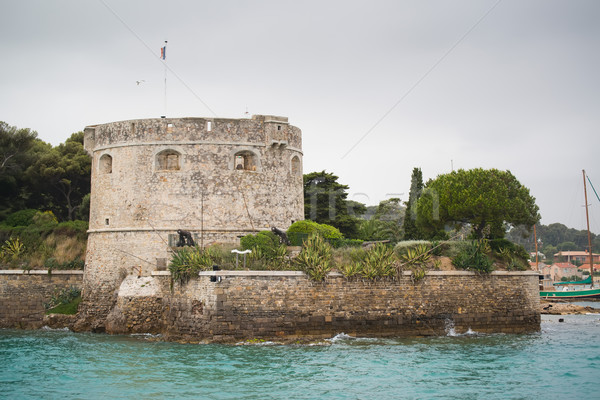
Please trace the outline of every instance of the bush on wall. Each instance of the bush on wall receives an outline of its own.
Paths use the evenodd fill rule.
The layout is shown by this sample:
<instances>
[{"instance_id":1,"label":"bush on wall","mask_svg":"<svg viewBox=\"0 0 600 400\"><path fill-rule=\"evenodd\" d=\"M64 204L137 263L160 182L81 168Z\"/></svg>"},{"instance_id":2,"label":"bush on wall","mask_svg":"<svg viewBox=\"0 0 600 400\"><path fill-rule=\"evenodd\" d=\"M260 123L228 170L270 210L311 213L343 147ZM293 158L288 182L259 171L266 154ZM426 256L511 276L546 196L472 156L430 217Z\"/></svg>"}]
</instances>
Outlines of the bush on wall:
<instances>
[{"instance_id":1,"label":"bush on wall","mask_svg":"<svg viewBox=\"0 0 600 400\"><path fill-rule=\"evenodd\" d=\"M302 221L297 221L290 226L287 231L288 238L293 245L302 245L302 241L307 239L312 234L317 234L325 239L343 239L342 233L336 228L330 225L317 223L309 220Z\"/></svg>"}]
</instances>

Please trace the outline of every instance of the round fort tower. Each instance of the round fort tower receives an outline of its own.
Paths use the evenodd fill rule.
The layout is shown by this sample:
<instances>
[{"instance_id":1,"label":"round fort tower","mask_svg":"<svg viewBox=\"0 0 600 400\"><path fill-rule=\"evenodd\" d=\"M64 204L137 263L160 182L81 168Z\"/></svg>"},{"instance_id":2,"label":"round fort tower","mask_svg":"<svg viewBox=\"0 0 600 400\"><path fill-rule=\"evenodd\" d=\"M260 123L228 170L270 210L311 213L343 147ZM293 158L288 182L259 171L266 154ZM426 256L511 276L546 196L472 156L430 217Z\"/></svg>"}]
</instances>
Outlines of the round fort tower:
<instances>
[{"instance_id":1,"label":"round fort tower","mask_svg":"<svg viewBox=\"0 0 600 400\"><path fill-rule=\"evenodd\" d=\"M249 119L195 118L165 118L122 121L86 127L84 146L93 158L92 171L89 233L84 280L84 297L99 305L110 306L111 300L124 275L133 272L148 275L155 270L166 269L170 254L170 247L176 245L178 229L190 231L198 245L205 245L216 242L238 242L241 236L275 226L283 230L304 217L302 167L301 130L288 124L288 119L283 117L256 115ZM100 314L108 312L97 309Z\"/></svg>"}]
</instances>

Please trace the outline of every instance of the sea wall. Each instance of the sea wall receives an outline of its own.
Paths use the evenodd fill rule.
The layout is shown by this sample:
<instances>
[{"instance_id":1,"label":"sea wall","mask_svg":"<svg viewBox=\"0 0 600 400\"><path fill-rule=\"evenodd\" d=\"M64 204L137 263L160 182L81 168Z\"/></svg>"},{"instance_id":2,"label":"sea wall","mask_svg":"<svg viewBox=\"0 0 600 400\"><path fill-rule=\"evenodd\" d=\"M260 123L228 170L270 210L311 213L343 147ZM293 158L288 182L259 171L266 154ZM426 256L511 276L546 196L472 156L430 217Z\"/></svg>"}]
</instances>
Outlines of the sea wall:
<instances>
[{"instance_id":1,"label":"sea wall","mask_svg":"<svg viewBox=\"0 0 600 400\"><path fill-rule=\"evenodd\" d=\"M365 281L361 280L349 280L338 274L330 274L324 282L312 282L304 273L293 271L278 272L266 271L230 271L206 272L184 284L172 283L167 272L157 271L150 277L128 276L122 283L116 303L106 322L106 330L111 333L160 333L173 340L201 340L226 342L253 339L274 339L292 340L325 338L342 332L352 335L382 337L424 335L444 335L451 329L457 332L473 331L491 333L518 333L539 331L540 327L538 276L535 272L494 272L487 276L465 271L432 271L421 281L415 283L407 272L396 280Z\"/></svg>"},{"instance_id":2,"label":"sea wall","mask_svg":"<svg viewBox=\"0 0 600 400\"><path fill-rule=\"evenodd\" d=\"M488 333L515 333L534 332L540 330L540 311L537 273L497 271L487 275L464 271L430 271L423 280L414 283L408 271L395 280L349 280L336 273L330 274L323 283L311 281L304 273L296 271L207 271L185 283L173 282L168 271L154 271L151 276L128 275L123 277L108 315L104 317L102 330L115 334L148 333L162 334L168 340L232 342L251 339L310 340L329 337L342 332L350 335L380 337L434 335L446 335L451 328L458 333L470 330ZM0 328L40 328L44 323L44 305L54 293L70 286L82 287L82 271L56 271L49 275L46 271L0 271ZM70 319L69 326L78 330L94 329L81 323L78 328ZM106 315L106 310L98 308L98 314ZM87 307L86 312L93 312L94 307Z\"/></svg>"},{"instance_id":3,"label":"sea wall","mask_svg":"<svg viewBox=\"0 0 600 400\"><path fill-rule=\"evenodd\" d=\"M45 270L24 271L20 270L0 270L0 328L17 328L34 329L42 327L45 309L43 304L48 302L55 293L73 286L78 288L82 288L83 271L54 271L50 274Z\"/></svg>"}]
</instances>

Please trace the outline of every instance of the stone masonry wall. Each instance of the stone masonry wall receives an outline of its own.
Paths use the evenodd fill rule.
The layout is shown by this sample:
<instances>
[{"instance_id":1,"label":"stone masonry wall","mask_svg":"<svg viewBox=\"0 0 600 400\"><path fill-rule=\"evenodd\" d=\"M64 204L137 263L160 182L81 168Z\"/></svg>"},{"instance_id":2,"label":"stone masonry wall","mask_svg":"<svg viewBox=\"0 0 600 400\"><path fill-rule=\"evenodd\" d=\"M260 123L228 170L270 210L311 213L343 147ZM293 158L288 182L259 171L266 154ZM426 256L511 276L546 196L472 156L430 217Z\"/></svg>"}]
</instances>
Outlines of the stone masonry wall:
<instances>
[{"instance_id":1,"label":"stone masonry wall","mask_svg":"<svg viewBox=\"0 0 600 400\"><path fill-rule=\"evenodd\" d=\"M516 333L538 331L540 327L538 276L530 272L495 272L489 275L479 275L466 271L430 272L423 281L415 283L406 274L396 281L350 281L340 275L332 274L322 283L313 282L300 272L234 271L202 272L199 277L183 285L175 283L171 289L168 274L160 272L154 273L152 277L129 279L126 290L121 287L116 306L109 317L106 330L113 333L135 333L144 332L161 333L171 339L222 341L234 341L257 338L267 339L278 338L285 340L325 338L343 332L351 335L383 337L387 336L444 335L450 328L460 333L465 331ZM211 275L215 277L216 282L211 282Z\"/></svg>"},{"instance_id":2,"label":"stone masonry wall","mask_svg":"<svg viewBox=\"0 0 600 400\"><path fill-rule=\"evenodd\" d=\"M198 118L168 118L121 121L85 127L84 147L92 157L90 213L82 311L82 316L87 319L80 325L101 331L105 319L117 300L116 293L123 278L135 268L143 277L165 268L172 251L170 247L178 229L189 231L205 246L216 242L238 243L241 236L275 226L285 231L293 222L304 219L301 130L289 124L286 117L260 115L245 119Z\"/></svg>"},{"instance_id":3,"label":"stone masonry wall","mask_svg":"<svg viewBox=\"0 0 600 400\"><path fill-rule=\"evenodd\" d=\"M122 278L108 309L88 307L85 312L97 312L104 315L103 329L110 333L159 333L172 340L232 342L250 339L278 339L287 341L331 337L342 332L356 336L385 337L423 335L445 335L450 328L459 333L469 330L490 333L517 333L538 331L540 327L538 276L535 272L494 272L487 276L463 271L430 272L423 280L414 284L407 273L395 281L386 280L374 281L348 280L338 274L330 274L324 282L313 282L299 271L230 271L204 272L184 285L172 283L168 271L158 271L147 277L129 273ZM38 328L43 325L44 305L57 290L73 286L82 287L82 271L56 271L50 275L45 271L0 271L0 328ZM89 326L74 326L76 330L94 330Z\"/></svg>"},{"instance_id":4,"label":"stone masonry wall","mask_svg":"<svg viewBox=\"0 0 600 400\"><path fill-rule=\"evenodd\" d=\"M48 302L55 292L72 287L82 288L83 271L54 271L50 275L45 270L25 272L21 270L1 270L0 275L0 328L24 328L28 329L41 328L45 311L44 303Z\"/></svg>"}]
</instances>

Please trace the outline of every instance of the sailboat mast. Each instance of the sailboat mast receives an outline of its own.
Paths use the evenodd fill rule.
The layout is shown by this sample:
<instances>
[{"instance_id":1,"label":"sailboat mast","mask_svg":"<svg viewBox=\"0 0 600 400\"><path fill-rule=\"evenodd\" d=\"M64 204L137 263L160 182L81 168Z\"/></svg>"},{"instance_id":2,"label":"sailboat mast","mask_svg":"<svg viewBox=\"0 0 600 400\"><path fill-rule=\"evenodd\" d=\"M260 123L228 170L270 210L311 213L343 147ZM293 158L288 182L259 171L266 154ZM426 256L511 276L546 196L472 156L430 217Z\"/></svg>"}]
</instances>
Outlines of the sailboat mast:
<instances>
[{"instance_id":1,"label":"sailboat mast","mask_svg":"<svg viewBox=\"0 0 600 400\"><path fill-rule=\"evenodd\" d=\"M535 265L536 270L539 271L539 260L538 255L539 253L538 248L538 244L536 230L536 224L534 224L533 229L534 233L535 249L536 252Z\"/></svg>"},{"instance_id":2,"label":"sailboat mast","mask_svg":"<svg viewBox=\"0 0 600 400\"><path fill-rule=\"evenodd\" d=\"M593 272L594 274L593 267L593 256L590 231L589 222L588 203L587 198L586 179L585 170L582 170L583 175L584 187L584 194L586 214L587 232L588 238L588 242L590 269L591 285L592 289L594 285Z\"/></svg>"}]
</instances>

